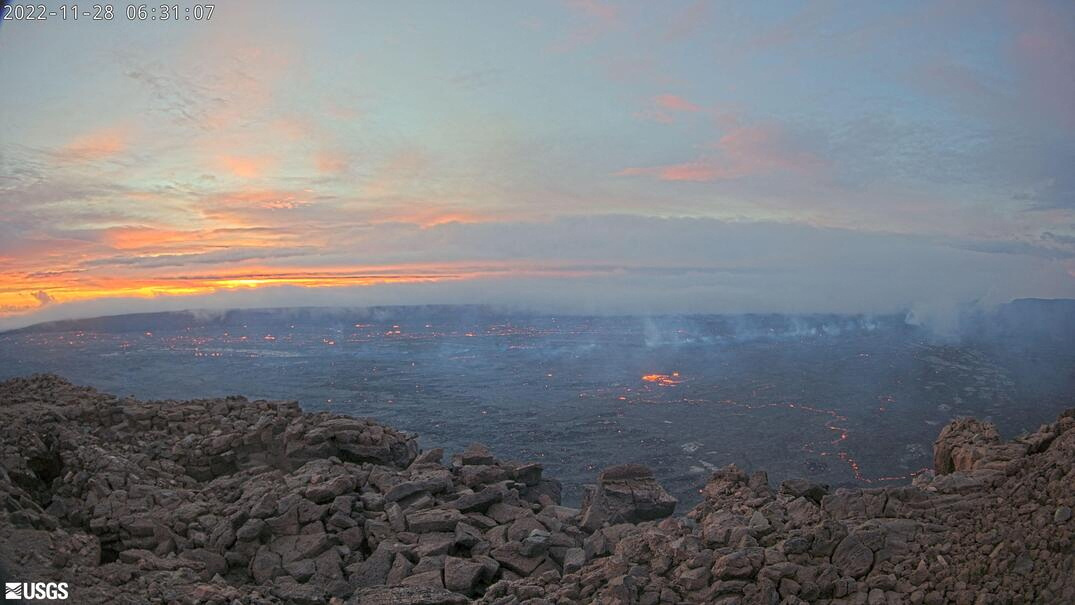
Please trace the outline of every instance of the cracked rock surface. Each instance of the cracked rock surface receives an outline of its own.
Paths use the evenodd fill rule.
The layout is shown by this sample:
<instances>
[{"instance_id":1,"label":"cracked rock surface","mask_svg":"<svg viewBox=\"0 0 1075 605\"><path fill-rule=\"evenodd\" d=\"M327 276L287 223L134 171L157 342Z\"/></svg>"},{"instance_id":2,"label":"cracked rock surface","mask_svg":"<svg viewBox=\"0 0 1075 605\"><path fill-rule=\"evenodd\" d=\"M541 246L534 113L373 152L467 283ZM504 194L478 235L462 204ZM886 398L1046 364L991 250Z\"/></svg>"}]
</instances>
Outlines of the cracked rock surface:
<instances>
[{"instance_id":1,"label":"cracked rock surface","mask_svg":"<svg viewBox=\"0 0 1075 605\"><path fill-rule=\"evenodd\" d=\"M413 436L365 419L301 411L296 403L241 399L142 402L114 397L46 374L0 382L0 573L9 581L65 581L76 603L270 603L399 604L696 603L965 604L1075 602L1075 519L1075 409L1034 433L1004 444L991 425L969 418L945 426L935 446L935 472L919 475L911 486L838 490L799 479L772 486L765 475L727 467L713 474L703 489L704 501L684 516L673 516L676 503L645 467L627 464L603 470L578 509L560 506L558 482L543 476L540 464L501 460L479 443L447 459L439 448L421 453Z\"/></svg>"}]
</instances>

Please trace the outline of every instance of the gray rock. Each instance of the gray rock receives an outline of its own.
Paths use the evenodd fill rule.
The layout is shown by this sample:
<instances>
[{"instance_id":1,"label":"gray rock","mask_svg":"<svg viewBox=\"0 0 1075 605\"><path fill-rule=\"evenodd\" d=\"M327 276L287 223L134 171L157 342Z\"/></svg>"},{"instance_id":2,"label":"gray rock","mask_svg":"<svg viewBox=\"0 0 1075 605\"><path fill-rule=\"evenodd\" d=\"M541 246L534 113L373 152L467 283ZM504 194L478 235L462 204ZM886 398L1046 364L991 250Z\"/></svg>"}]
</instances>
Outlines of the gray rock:
<instances>
[{"instance_id":1,"label":"gray rock","mask_svg":"<svg viewBox=\"0 0 1075 605\"><path fill-rule=\"evenodd\" d=\"M251 517L264 518L275 515L276 511L277 495L272 493L266 493L258 499L257 503L250 509L249 513Z\"/></svg>"},{"instance_id":2,"label":"gray rock","mask_svg":"<svg viewBox=\"0 0 1075 605\"><path fill-rule=\"evenodd\" d=\"M531 515L518 518L507 527L506 539L512 541L522 541L534 531L537 530L545 533L546 527L537 517Z\"/></svg>"},{"instance_id":3,"label":"gray rock","mask_svg":"<svg viewBox=\"0 0 1075 605\"><path fill-rule=\"evenodd\" d=\"M353 495L341 495L333 499L329 510L333 513L338 513L346 515L350 514L354 506L355 498Z\"/></svg>"},{"instance_id":4,"label":"gray rock","mask_svg":"<svg viewBox=\"0 0 1075 605\"><path fill-rule=\"evenodd\" d=\"M874 555L870 548L865 545L858 536L851 534L840 541L831 557L831 562L840 570L842 574L857 579L867 574L873 565Z\"/></svg>"},{"instance_id":5,"label":"gray rock","mask_svg":"<svg viewBox=\"0 0 1075 605\"><path fill-rule=\"evenodd\" d=\"M529 557L522 554L521 549L521 544L517 542L510 542L491 550L490 556L504 567L522 576L528 576L540 565L543 559L542 557Z\"/></svg>"},{"instance_id":6,"label":"gray rock","mask_svg":"<svg viewBox=\"0 0 1075 605\"><path fill-rule=\"evenodd\" d=\"M410 586L440 588L444 588L442 570L431 570L426 572L416 573L409 576L401 582L401 585Z\"/></svg>"},{"instance_id":7,"label":"gray rock","mask_svg":"<svg viewBox=\"0 0 1075 605\"><path fill-rule=\"evenodd\" d=\"M829 493L829 489L827 485L817 483L802 479L790 479L783 481L780 485L780 493L787 494L796 497L804 497L812 501L817 504L820 504L822 498Z\"/></svg>"},{"instance_id":8,"label":"gray rock","mask_svg":"<svg viewBox=\"0 0 1075 605\"><path fill-rule=\"evenodd\" d=\"M512 473L515 480L522 483L527 486L534 486L538 485L542 478L543 466L538 463L527 463L514 468Z\"/></svg>"},{"instance_id":9,"label":"gray rock","mask_svg":"<svg viewBox=\"0 0 1075 605\"><path fill-rule=\"evenodd\" d=\"M412 572L414 568L414 564L403 555L397 553L385 580L386 585L392 586L401 584Z\"/></svg>"},{"instance_id":10,"label":"gray rock","mask_svg":"<svg viewBox=\"0 0 1075 605\"><path fill-rule=\"evenodd\" d=\"M492 487L488 487L472 493L464 494L452 501L449 505L463 512L484 512L493 504L501 501L503 495L501 491Z\"/></svg>"},{"instance_id":11,"label":"gray rock","mask_svg":"<svg viewBox=\"0 0 1075 605\"><path fill-rule=\"evenodd\" d=\"M782 543L782 551L786 554L801 554L809 552L812 543L810 539L802 536L791 536Z\"/></svg>"},{"instance_id":12,"label":"gray rock","mask_svg":"<svg viewBox=\"0 0 1075 605\"><path fill-rule=\"evenodd\" d=\"M457 557L446 557L444 564L444 581L446 589L465 594L469 594L476 585L484 570L482 563Z\"/></svg>"},{"instance_id":13,"label":"gray rock","mask_svg":"<svg viewBox=\"0 0 1075 605\"><path fill-rule=\"evenodd\" d=\"M443 448L433 448L433 449L423 452L417 456L411 466L416 466L425 464L440 465L443 460L444 452Z\"/></svg>"},{"instance_id":14,"label":"gray rock","mask_svg":"<svg viewBox=\"0 0 1075 605\"><path fill-rule=\"evenodd\" d=\"M383 543L364 561L357 565L351 578L352 583L357 587L371 587L384 584L392 567L397 552Z\"/></svg>"},{"instance_id":15,"label":"gray rock","mask_svg":"<svg viewBox=\"0 0 1075 605\"><path fill-rule=\"evenodd\" d=\"M462 454L461 458L463 465L490 465L495 464L496 460L487 447L479 443L472 443L466 448Z\"/></svg>"},{"instance_id":16,"label":"gray rock","mask_svg":"<svg viewBox=\"0 0 1075 605\"><path fill-rule=\"evenodd\" d=\"M466 518L458 510L452 509L434 509L411 513L406 516L407 523L409 530L416 533L435 532L445 532L454 531L457 524Z\"/></svg>"},{"instance_id":17,"label":"gray rock","mask_svg":"<svg viewBox=\"0 0 1075 605\"><path fill-rule=\"evenodd\" d=\"M736 580L750 578L760 569L764 561L764 555L760 549L745 549L732 552L717 559L712 568L712 575L722 580Z\"/></svg>"},{"instance_id":18,"label":"gray rock","mask_svg":"<svg viewBox=\"0 0 1075 605\"><path fill-rule=\"evenodd\" d=\"M1033 571L1035 567L1035 562L1031 555L1025 552L1020 554L1010 566L1010 570L1014 573L1024 576L1029 576Z\"/></svg>"},{"instance_id":19,"label":"gray rock","mask_svg":"<svg viewBox=\"0 0 1075 605\"><path fill-rule=\"evenodd\" d=\"M315 560L315 575L313 581L319 584L329 586L333 581L342 579L343 575L341 567L342 561L338 552L334 549L330 549L320 554Z\"/></svg>"},{"instance_id":20,"label":"gray rock","mask_svg":"<svg viewBox=\"0 0 1075 605\"><path fill-rule=\"evenodd\" d=\"M510 478L510 472L508 469L494 465L476 465L465 465L460 470L460 477L464 485L473 488L496 483L506 480Z\"/></svg>"},{"instance_id":21,"label":"gray rock","mask_svg":"<svg viewBox=\"0 0 1075 605\"><path fill-rule=\"evenodd\" d=\"M441 485L439 482L424 480L408 481L399 483L388 490L384 495L385 500L391 502L395 502L415 495L420 493L429 491Z\"/></svg>"},{"instance_id":22,"label":"gray rock","mask_svg":"<svg viewBox=\"0 0 1075 605\"><path fill-rule=\"evenodd\" d=\"M698 590L707 586L710 579L710 570L705 567L697 567L699 568L688 569L679 574L677 578L678 584L686 591L693 591Z\"/></svg>"},{"instance_id":23,"label":"gray rock","mask_svg":"<svg viewBox=\"0 0 1075 605\"><path fill-rule=\"evenodd\" d=\"M408 528L405 516L399 504L393 501L386 505L385 509L388 519L388 521L393 531L398 532L396 533L407 531Z\"/></svg>"},{"instance_id":24,"label":"gray rock","mask_svg":"<svg viewBox=\"0 0 1075 605\"><path fill-rule=\"evenodd\" d=\"M532 510L528 507L518 506L502 503L496 503L489 508L486 514L498 524L503 524L510 523L522 517L528 517L533 516Z\"/></svg>"},{"instance_id":25,"label":"gray rock","mask_svg":"<svg viewBox=\"0 0 1075 605\"><path fill-rule=\"evenodd\" d=\"M573 547L566 550L563 557L563 569L564 573L572 573L581 569L585 563L586 559L585 551L581 548L577 547Z\"/></svg>"},{"instance_id":26,"label":"gray rock","mask_svg":"<svg viewBox=\"0 0 1075 605\"><path fill-rule=\"evenodd\" d=\"M273 540L270 544L271 549L279 555L284 563L295 560L313 558L328 549L331 544L327 535L322 532L313 534L302 534L294 536L284 536Z\"/></svg>"},{"instance_id":27,"label":"gray rock","mask_svg":"<svg viewBox=\"0 0 1075 605\"><path fill-rule=\"evenodd\" d=\"M381 587L358 590L347 603L351 605L465 605L469 602L466 597L448 590L428 587L404 586L400 587Z\"/></svg>"},{"instance_id":28,"label":"gray rock","mask_svg":"<svg viewBox=\"0 0 1075 605\"><path fill-rule=\"evenodd\" d=\"M559 505L562 500L562 485L560 481L555 479L542 478L536 484L527 486L520 490L520 497L530 502L534 502L544 505Z\"/></svg>"},{"instance_id":29,"label":"gray rock","mask_svg":"<svg viewBox=\"0 0 1075 605\"><path fill-rule=\"evenodd\" d=\"M583 502L582 513L582 526L589 531L594 531L604 524L633 523L664 518L673 514L677 501L656 482L651 471L646 467L634 463L607 468L599 474L597 486Z\"/></svg>"},{"instance_id":30,"label":"gray rock","mask_svg":"<svg viewBox=\"0 0 1075 605\"><path fill-rule=\"evenodd\" d=\"M1053 521L1058 524L1066 522L1072 518L1072 509L1067 506L1061 506L1056 509L1053 516Z\"/></svg>"},{"instance_id":31,"label":"gray rock","mask_svg":"<svg viewBox=\"0 0 1075 605\"><path fill-rule=\"evenodd\" d=\"M425 556L421 558L414 568L414 573L424 573L430 571L440 571L444 568L446 556L436 555L434 556Z\"/></svg>"},{"instance_id":32,"label":"gray rock","mask_svg":"<svg viewBox=\"0 0 1075 605\"><path fill-rule=\"evenodd\" d=\"M456 526L455 533L455 543L461 547L469 549L479 542L483 540L482 532L474 527L466 523L461 522Z\"/></svg>"},{"instance_id":33,"label":"gray rock","mask_svg":"<svg viewBox=\"0 0 1075 605\"><path fill-rule=\"evenodd\" d=\"M314 502L319 504L331 502L334 498L354 491L356 484L355 479L348 475L338 475L325 482L309 486L306 490L306 498Z\"/></svg>"},{"instance_id":34,"label":"gray rock","mask_svg":"<svg viewBox=\"0 0 1075 605\"><path fill-rule=\"evenodd\" d=\"M420 557L436 556L446 554L454 547L456 540L454 532L436 532L434 533L427 533L419 535L419 541L415 551Z\"/></svg>"},{"instance_id":35,"label":"gray rock","mask_svg":"<svg viewBox=\"0 0 1075 605\"><path fill-rule=\"evenodd\" d=\"M278 536L293 535L298 533L301 527L298 516L298 510L297 506L288 509L276 516L267 518L265 521L271 533Z\"/></svg>"},{"instance_id":36,"label":"gray rock","mask_svg":"<svg viewBox=\"0 0 1075 605\"><path fill-rule=\"evenodd\" d=\"M300 582L305 582L315 574L315 562L311 559L303 559L301 560L291 561L284 564L284 570L295 579Z\"/></svg>"},{"instance_id":37,"label":"gray rock","mask_svg":"<svg viewBox=\"0 0 1075 605\"><path fill-rule=\"evenodd\" d=\"M212 551L202 548L183 551L181 557L193 560L199 561L204 564L207 576L210 578L216 575L223 575L227 573L228 569L228 564L224 556Z\"/></svg>"},{"instance_id":38,"label":"gray rock","mask_svg":"<svg viewBox=\"0 0 1075 605\"><path fill-rule=\"evenodd\" d=\"M251 561L249 569L250 574L258 584L265 584L269 582L278 575L282 575L283 571L281 557L266 546L261 546Z\"/></svg>"},{"instance_id":39,"label":"gray rock","mask_svg":"<svg viewBox=\"0 0 1075 605\"><path fill-rule=\"evenodd\" d=\"M523 539L519 551L524 557L536 557L544 555L548 551L551 534L547 531L540 529L533 529L526 538Z\"/></svg>"},{"instance_id":40,"label":"gray rock","mask_svg":"<svg viewBox=\"0 0 1075 605\"><path fill-rule=\"evenodd\" d=\"M267 531L268 527L265 521L259 518L251 518L236 531L236 538L240 540L247 541L257 540L261 535Z\"/></svg>"},{"instance_id":41,"label":"gray rock","mask_svg":"<svg viewBox=\"0 0 1075 605\"><path fill-rule=\"evenodd\" d=\"M364 531L361 527L352 527L338 533L336 536L340 543L352 549L356 549L360 547L364 541L365 538Z\"/></svg>"},{"instance_id":42,"label":"gray rock","mask_svg":"<svg viewBox=\"0 0 1075 605\"><path fill-rule=\"evenodd\" d=\"M325 601L325 589L315 584L300 584L293 578L289 576L282 576L274 581L271 593L287 603L299 605L322 605Z\"/></svg>"},{"instance_id":43,"label":"gray rock","mask_svg":"<svg viewBox=\"0 0 1075 605\"><path fill-rule=\"evenodd\" d=\"M1075 602L1075 589L1067 580L1071 508L1067 482L1075 436L1075 410L1015 443L1002 444L981 424L958 421L943 435L940 459L954 471L931 478L922 473L911 485L823 491L809 483L786 482L774 491L763 473L721 469L705 484L702 501L688 516L638 524L613 522L617 496L637 509L654 477L642 466L617 467L602 473L586 500L586 523L601 522L596 533L580 528L581 512L556 506L534 464L498 463L478 450L454 460L449 470L418 454L412 438L367 420L303 413L296 404L229 399L146 405L74 388L55 378L0 380L0 485L0 555L16 566L11 578L60 575L78 587L78 602L333 603L463 603L468 596L488 605L555 603L757 603L926 604L992 602ZM418 490L393 501L384 495L404 483L418 484ZM407 526L408 515L417 520L420 533ZM384 462L355 464L361 455ZM384 587L384 582L429 586Z\"/></svg>"},{"instance_id":44,"label":"gray rock","mask_svg":"<svg viewBox=\"0 0 1075 605\"><path fill-rule=\"evenodd\" d=\"M383 521L367 518L364 528L364 533L371 547L376 548L378 544L394 536L394 532L389 524Z\"/></svg>"}]
</instances>

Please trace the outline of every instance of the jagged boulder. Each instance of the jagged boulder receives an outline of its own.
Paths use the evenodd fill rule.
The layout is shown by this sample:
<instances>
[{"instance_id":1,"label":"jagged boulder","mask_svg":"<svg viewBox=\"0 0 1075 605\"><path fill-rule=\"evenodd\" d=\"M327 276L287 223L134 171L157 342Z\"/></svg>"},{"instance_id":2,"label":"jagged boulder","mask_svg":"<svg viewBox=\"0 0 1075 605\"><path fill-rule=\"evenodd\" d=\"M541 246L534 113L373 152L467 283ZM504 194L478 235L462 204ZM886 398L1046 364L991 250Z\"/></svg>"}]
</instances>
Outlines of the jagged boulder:
<instances>
[{"instance_id":1,"label":"jagged boulder","mask_svg":"<svg viewBox=\"0 0 1075 605\"><path fill-rule=\"evenodd\" d=\"M594 531L606 523L634 523L667 517L673 513L677 502L655 479L651 470L645 466L634 464L625 464L607 468L598 475L598 484L588 490L582 506L582 526L589 531Z\"/></svg>"},{"instance_id":2,"label":"jagged boulder","mask_svg":"<svg viewBox=\"0 0 1075 605\"><path fill-rule=\"evenodd\" d=\"M1010 464L1033 451L1039 451L1049 444L1056 435L1054 431L1046 429L1026 439L1003 443L994 425L974 418L959 418L945 426L934 445L934 471L939 475L962 471L986 469L1005 472Z\"/></svg>"},{"instance_id":3,"label":"jagged boulder","mask_svg":"<svg viewBox=\"0 0 1075 605\"><path fill-rule=\"evenodd\" d=\"M979 462L987 457L991 449L1000 443L1000 436L993 424L972 418L961 418L951 422L943 428L934 445L934 471L939 474L972 470Z\"/></svg>"},{"instance_id":4,"label":"jagged boulder","mask_svg":"<svg viewBox=\"0 0 1075 605\"><path fill-rule=\"evenodd\" d=\"M379 587L360 590L348 601L348 605L464 605L470 601L461 595L442 588L413 586L399 586L397 587Z\"/></svg>"},{"instance_id":5,"label":"jagged boulder","mask_svg":"<svg viewBox=\"0 0 1075 605\"><path fill-rule=\"evenodd\" d=\"M787 481L774 491L763 473L746 474L732 465L713 473L703 490L704 500L683 518L602 526L585 537L583 550L564 554L563 577L549 582L535 575L489 586L481 603L513 603L541 597L555 603L827 603L831 605L909 603L939 605L944 603L1075 602L1075 534L1072 530L1075 475L1075 413L1064 413L1058 421L1018 440L1013 448L964 421L951 426L940 441L951 445L960 469L944 475L921 474L912 485L864 489L839 488L834 491L805 481ZM584 514L595 514L590 501ZM635 473L608 473L617 478Z\"/></svg>"}]
</instances>

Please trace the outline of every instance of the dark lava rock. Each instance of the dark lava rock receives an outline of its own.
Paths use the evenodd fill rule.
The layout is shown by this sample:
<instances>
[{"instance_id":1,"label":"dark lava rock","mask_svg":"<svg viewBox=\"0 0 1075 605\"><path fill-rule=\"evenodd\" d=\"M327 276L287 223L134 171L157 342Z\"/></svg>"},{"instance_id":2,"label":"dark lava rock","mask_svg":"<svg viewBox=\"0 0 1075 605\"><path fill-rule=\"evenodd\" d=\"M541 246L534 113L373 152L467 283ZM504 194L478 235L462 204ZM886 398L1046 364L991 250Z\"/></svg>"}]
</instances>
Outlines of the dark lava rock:
<instances>
[{"instance_id":1,"label":"dark lava rock","mask_svg":"<svg viewBox=\"0 0 1075 605\"><path fill-rule=\"evenodd\" d=\"M604 469L579 510L559 506L559 483L542 475L541 465L498 461L486 447L475 444L444 466L440 450L419 454L414 437L369 420L301 411L296 403L238 398L146 403L118 398L45 375L0 382L0 565L9 580L61 578L72 586L71 602L131 605L149 602L233 604L315 603L385 605L598 603L777 603L880 604L1075 603L1075 548L1071 510L1075 503L1075 409L1030 434L1004 444L992 425L964 418L946 425L935 446L936 471L918 474L911 485L834 491L804 480L788 480L774 491L765 474L724 467L700 486L704 500L684 517L671 517L676 504L647 468L629 464Z\"/></svg>"},{"instance_id":2,"label":"dark lava rock","mask_svg":"<svg viewBox=\"0 0 1075 605\"><path fill-rule=\"evenodd\" d=\"M464 605L470 601L464 596L445 589L426 587L399 586L397 587L381 587L365 589L356 592L347 605Z\"/></svg>"},{"instance_id":3,"label":"dark lava rock","mask_svg":"<svg viewBox=\"0 0 1075 605\"><path fill-rule=\"evenodd\" d=\"M587 492L582 508L582 526L591 532L599 528L602 524L635 523L663 518L673 514L677 501L664 488L657 483L651 470L644 466L635 464L625 464L604 469L599 475L597 487Z\"/></svg>"}]
</instances>

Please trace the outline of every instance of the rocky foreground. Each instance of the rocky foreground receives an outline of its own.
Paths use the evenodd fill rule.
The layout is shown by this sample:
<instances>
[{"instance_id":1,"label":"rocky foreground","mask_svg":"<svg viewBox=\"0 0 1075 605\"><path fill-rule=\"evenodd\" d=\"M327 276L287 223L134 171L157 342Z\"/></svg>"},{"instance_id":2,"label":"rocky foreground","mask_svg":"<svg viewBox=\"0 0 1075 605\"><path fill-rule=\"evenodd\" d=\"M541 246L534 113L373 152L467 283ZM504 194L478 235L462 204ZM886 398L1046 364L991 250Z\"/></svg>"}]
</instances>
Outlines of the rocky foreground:
<instances>
[{"instance_id":1,"label":"rocky foreground","mask_svg":"<svg viewBox=\"0 0 1075 605\"><path fill-rule=\"evenodd\" d=\"M896 604L1075 603L1075 409L1034 433L1003 444L993 426L969 418L945 426L935 446L935 473L922 474L908 487L833 490L800 479L772 487L762 471L748 475L732 467L715 472L703 489L705 500L683 517L672 517L675 502L644 467L625 465L603 470L579 510L559 505L559 483L544 477L540 464L501 461L479 444L445 461L442 450L420 452L414 437L369 420L301 411L294 402L249 401L243 398L145 403L121 399L47 375L0 382L0 556L10 581L67 582L74 603L331 603L427 605L466 603L817 603Z\"/></svg>"}]
</instances>

